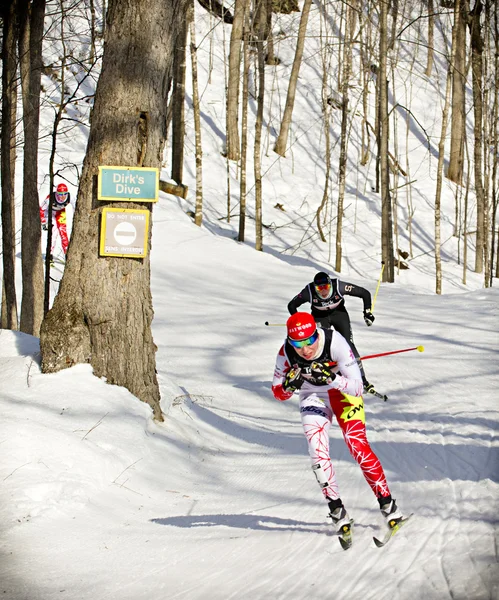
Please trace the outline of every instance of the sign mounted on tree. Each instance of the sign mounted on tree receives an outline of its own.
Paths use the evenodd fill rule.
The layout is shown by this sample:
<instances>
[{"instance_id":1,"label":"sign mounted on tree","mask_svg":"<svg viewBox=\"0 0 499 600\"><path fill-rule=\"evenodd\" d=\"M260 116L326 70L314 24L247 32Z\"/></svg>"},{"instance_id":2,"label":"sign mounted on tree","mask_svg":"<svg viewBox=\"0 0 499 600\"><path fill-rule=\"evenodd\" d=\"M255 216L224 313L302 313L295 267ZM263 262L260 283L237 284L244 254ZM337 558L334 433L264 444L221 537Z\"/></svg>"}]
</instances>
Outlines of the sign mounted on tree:
<instances>
[{"instance_id":1,"label":"sign mounted on tree","mask_svg":"<svg viewBox=\"0 0 499 600\"><path fill-rule=\"evenodd\" d=\"M100 256L126 257L143 258L147 255L147 250L150 210L122 209L105 207L102 212L102 216L100 242Z\"/></svg>"},{"instance_id":2,"label":"sign mounted on tree","mask_svg":"<svg viewBox=\"0 0 499 600\"><path fill-rule=\"evenodd\" d=\"M110 166L99 166L98 185L98 199L105 201L124 201L157 202L159 191L159 169L153 168Z\"/></svg>"}]
</instances>

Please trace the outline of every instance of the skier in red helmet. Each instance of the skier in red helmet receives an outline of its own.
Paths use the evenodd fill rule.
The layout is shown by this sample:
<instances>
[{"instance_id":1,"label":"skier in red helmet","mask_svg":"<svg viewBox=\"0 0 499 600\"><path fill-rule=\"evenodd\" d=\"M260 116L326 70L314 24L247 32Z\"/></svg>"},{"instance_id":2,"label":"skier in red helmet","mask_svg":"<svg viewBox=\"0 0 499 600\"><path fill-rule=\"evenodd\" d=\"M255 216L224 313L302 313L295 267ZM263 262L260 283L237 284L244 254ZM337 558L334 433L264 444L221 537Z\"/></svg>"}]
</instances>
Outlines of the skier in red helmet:
<instances>
[{"instance_id":1,"label":"skier in red helmet","mask_svg":"<svg viewBox=\"0 0 499 600\"><path fill-rule=\"evenodd\" d=\"M69 240L67 230L67 219L66 208L71 202L71 197L66 183L59 183L56 189L53 193L52 204L52 227L55 224L60 237L63 252L65 256L68 248ZM47 196L40 206L40 216L43 230L48 230L48 215L50 194ZM56 236L52 235L52 244L51 253L52 255L55 247Z\"/></svg>"},{"instance_id":2,"label":"skier in red helmet","mask_svg":"<svg viewBox=\"0 0 499 600\"><path fill-rule=\"evenodd\" d=\"M371 448L366 435L362 376L355 356L349 344L337 330L318 328L314 318L310 313L296 312L287 320L287 336L277 355L272 388L275 398L281 401L289 400L294 392L298 392L303 430L306 437L313 470L330 510L329 516L339 534L350 528L350 519L342 502L329 449L329 431L334 414L350 453L359 465L368 484L377 498L382 513L391 529L404 519L391 495L381 463Z\"/></svg>"}]
</instances>

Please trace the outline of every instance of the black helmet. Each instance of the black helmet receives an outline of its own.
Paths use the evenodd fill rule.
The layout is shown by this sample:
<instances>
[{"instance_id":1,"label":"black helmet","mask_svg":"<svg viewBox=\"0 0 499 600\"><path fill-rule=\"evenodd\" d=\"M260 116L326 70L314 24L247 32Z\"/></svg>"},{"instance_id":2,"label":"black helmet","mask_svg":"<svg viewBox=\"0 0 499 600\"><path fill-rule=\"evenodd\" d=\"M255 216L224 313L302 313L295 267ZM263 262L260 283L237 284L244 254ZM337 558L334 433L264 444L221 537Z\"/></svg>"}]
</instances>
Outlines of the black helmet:
<instances>
[{"instance_id":1,"label":"black helmet","mask_svg":"<svg viewBox=\"0 0 499 600\"><path fill-rule=\"evenodd\" d=\"M320 272L315 275L314 280L314 284L315 290L317 294L321 299L326 300L330 298L332 294L332 282L328 274L324 272Z\"/></svg>"},{"instance_id":2,"label":"black helmet","mask_svg":"<svg viewBox=\"0 0 499 600\"><path fill-rule=\"evenodd\" d=\"M319 286L317 285L322 285L331 284L331 279L327 273L323 272L319 272L315 275L314 280L314 285Z\"/></svg>"}]
</instances>

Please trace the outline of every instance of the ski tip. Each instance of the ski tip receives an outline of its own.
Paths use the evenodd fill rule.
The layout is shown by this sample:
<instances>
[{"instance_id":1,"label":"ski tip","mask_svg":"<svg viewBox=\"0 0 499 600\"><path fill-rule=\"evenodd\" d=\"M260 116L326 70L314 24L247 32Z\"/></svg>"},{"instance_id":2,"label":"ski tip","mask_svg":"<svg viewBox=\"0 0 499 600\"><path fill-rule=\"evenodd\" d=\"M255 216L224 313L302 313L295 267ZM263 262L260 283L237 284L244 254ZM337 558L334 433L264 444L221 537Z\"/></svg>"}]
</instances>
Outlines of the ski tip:
<instances>
[{"instance_id":1,"label":"ski tip","mask_svg":"<svg viewBox=\"0 0 499 600\"><path fill-rule=\"evenodd\" d=\"M383 547L385 544L386 543L373 536L373 540L375 544L378 548Z\"/></svg>"}]
</instances>

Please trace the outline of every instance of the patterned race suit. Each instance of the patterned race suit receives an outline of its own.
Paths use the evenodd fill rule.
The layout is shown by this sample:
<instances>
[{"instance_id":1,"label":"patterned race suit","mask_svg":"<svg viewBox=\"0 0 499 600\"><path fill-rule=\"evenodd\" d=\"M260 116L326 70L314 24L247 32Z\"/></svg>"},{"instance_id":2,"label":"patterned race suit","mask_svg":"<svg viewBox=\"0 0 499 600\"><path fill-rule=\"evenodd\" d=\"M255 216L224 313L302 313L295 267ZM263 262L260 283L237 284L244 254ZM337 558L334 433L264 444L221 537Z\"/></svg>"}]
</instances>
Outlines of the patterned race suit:
<instances>
[{"instance_id":1,"label":"patterned race suit","mask_svg":"<svg viewBox=\"0 0 499 600\"><path fill-rule=\"evenodd\" d=\"M329 433L333 412L342 431L345 442L352 456L359 465L367 482L377 498L390 496L390 492L381 463L371 448L366 436L365 415L362 394L362 381L359 369L352 351L345 339L337 331L318 328L319 341L316 355L308 361L299 356L287 340L280 349L276 361L272 388L275 398L282 401L289 399L293 394L283 389L282 385L286 375L293 368L301 367L305 381L299 391L300 409L303 429L308 442L308 448L314 471L326 500L335 500L340 496L334 468L329 453ZM323 363L330 361L337 363L333 370L337 375L331 384L317 383L307 371L314 360Z\"/></svg>"},{"instance_id":2,"label":"patterned race suit","mask_svg":"<svg viewBox=\"0 0 499 600\"><path fill-rule=\"evenodd\" d=\"M67 228L67 222L66 207L71 201L69 193L68 192L67 200L64 205L58 204L53 198L52 217L52 226L54 221L60 237L63 253L66 255L69 243ZM42 225L48 226L49 194L47 196L40 206L40 217ZM53 229L51 254L53 253L55 245L56 237Z\"/></svg>"}]
</instances>

